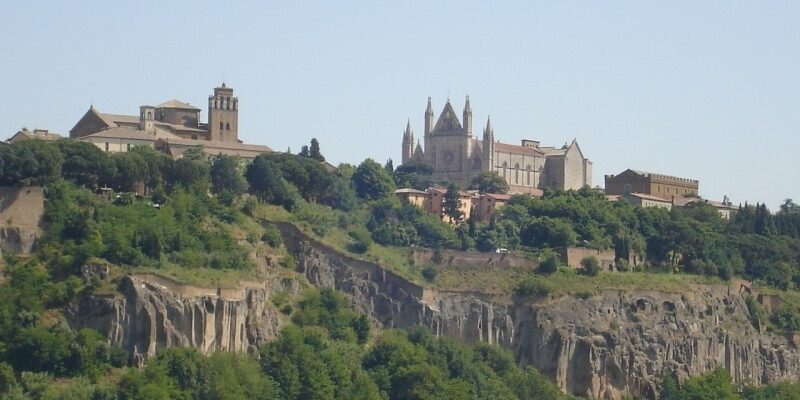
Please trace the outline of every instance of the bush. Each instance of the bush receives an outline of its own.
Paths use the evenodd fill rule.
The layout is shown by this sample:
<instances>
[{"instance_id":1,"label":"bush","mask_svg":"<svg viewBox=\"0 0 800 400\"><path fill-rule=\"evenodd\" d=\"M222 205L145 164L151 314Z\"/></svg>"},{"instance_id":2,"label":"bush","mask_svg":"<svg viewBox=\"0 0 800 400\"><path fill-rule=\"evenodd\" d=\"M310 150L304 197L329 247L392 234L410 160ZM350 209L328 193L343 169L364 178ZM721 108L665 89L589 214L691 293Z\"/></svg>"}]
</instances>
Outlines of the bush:
<instances>
[{"instance_id":1,"label":"bush","mask_svg":"<svg viewBox=\"0 0 800 400\"><path fill-rule=\"evenodd\" d=\"M787 304L772 312L770 319L777 329L784 331L791 332L800 331L800 314L798 311L797 307Z\"/></svg>"},{"instance_id":2,"label":"bush","mask_svg":"<svg viewBox=\"0 0 800 400\"><path fill-rule=\"evenodd\" d=\"M438 271L435 267L431 266L426 266L421 272L423 277L426 281L431 282L434 280L438 273Z\"/></svg>"},{"instance_id":3,"label":"bush","mask_svg":"<svg viewBox=\"0 0 800 400\"><path fill-rule=\"evenodd\" d=\"M348 247L350 251L361 254L367 252L372 243L372 239L370 234L365 228L359 227L348 232L349 236L354 240Z\"/></svg>"},{"instance_id":4,"label":"bush","mask_svg":"<svg viewBox=\"0 0 800 400\"><path fill-rule=\"evenodd\" d=\"M582 268L580 271L581 274L589 276L597 276L599 273L601 268L599 262L597 258L593 256L589 256L581 260L581 264Z\"/></svg>"},{"instance_id":5,"label":"bush","mask_svg":"<svg viewBox=\"0 0 800 400\"><path fill-rule=\"evenodd\" d=\"M557 271L559 263L557 255L552 254L545 257L543 261L541 262L535 272L542 274L549 275Z\"/></svg>"},{"instance_id":6,"label":"bush","mask_svg":"<svg viewBox=\"0 0 800 400\"><path fill-rule=\"evenodd\" d=\"M526 297L528 296L541 297L545 297L549 295L552 291L552 287L549 283L541 281L533 277L528 279L521 282L514 290L514 295Z\"/></svg>"},{"instance_id":7,"label":"bush","mask_svg":"<svg viewBox=\"0 0 800 400\"><path fill-rule=\"evenodd\" d=\"M268 244L269 246L274 248L279 247L282 243L282 237L280 231L273 225L266 225L265 228L265 232L261 235L261 240Z\"/></svg>"},{"instance_id":8,"label":"bush","mask_svg":"<svg viewBox=\"0 0 800 400\"><path fill-rule=\"evenodd\" d=\"M615 260L615 269L620 272L626 272L630 271L631 267L628 261L622 258L619 258Z\"/></svg>"},{"instance_id":9,"label":"bush","mask_svg":"<svg viewBox=\"0 0 800 400\"><path fill-rule=\"evenodd\" d=\"M286 254L280 261L279 264L284 267L288 269L293 270L296 268L296 262L294 257L290 254Z\"/></svg>"}]
</instances>

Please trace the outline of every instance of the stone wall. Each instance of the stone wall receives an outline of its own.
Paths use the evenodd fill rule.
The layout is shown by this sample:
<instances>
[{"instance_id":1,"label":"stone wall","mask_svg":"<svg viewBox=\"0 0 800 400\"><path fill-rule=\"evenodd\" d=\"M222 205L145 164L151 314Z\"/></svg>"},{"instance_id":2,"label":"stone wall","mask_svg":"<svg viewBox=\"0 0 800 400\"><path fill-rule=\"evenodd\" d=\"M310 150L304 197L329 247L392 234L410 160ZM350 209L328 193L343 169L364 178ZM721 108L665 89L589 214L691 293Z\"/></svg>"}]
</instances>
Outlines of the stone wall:
<instances>
[{"instance_id":1,"label":"stone wall","mask_svg":"<svg viewBox=\"0 0 800 400\"><path fill-rule=\"evenodd\" d=\"M495 267L499 268L518 267L526 267L535 268L539 263L535 260L511 253L479 252L448 250L443 250L439 251L441 259L437 261L435 255L436 251L426 248L413 248L411 256L415 265L419 266L423 266L435 264L442 266L475 267Z\"/></svg>"},{"instance_id":2,"label":"stone wall","mask_svg":"<svg viewBox=\"0 0 800 400\"><path fill-rule=\"evenodd\" d=\"M570 247L557 249L563 263L572 268L582 268L581 263L582 260L587 257L596 257L599 262L601 267L606 270L613 270L615 263L615 252L613 249L607 250L600 250L578 247Z\"/></svg>"}]
</instances>

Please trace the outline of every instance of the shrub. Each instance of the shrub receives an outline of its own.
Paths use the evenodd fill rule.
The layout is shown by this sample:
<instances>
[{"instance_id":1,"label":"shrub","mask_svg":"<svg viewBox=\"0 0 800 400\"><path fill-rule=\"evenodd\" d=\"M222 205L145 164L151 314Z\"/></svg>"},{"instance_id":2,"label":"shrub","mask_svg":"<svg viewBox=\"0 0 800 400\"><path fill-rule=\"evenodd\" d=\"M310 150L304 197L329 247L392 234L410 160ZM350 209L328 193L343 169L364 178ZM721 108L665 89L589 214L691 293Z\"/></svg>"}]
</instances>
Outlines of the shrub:
<instances>
[{"instance_id":1,"label":"shrub","mask_svg":"<svg viewBox=\"0 0 800 400\"><path fill-rule=\"evenodd\" d=\"M622 272L626 272L630 271L631 267L628 261L622 258L619 258L615 260L615 269L618 271Z\"/></svg>"},{"instance_id":2,"label":"shrub","mask_svg":"<svg viewBox=\"0 0 800 400\"><path fill-rule=\"evenodd\" d=\"M426 266L421 272L426 281L431 282L434 280L438 273L438 271L435 267L431 266Z\"/></svg>"},{"instance_id":3,"label":"shrub","mask_svg":"<svg viewBox=\"0 0 800 400\"><path fill-rule=\"evenodd\" d=\"M581 260L581 264L582 268L580 272L581 274L589 276L597 276L599 273L601 268L599 262L597 258L593 256L589 256Z\"/></svg>"},{"instance_id":4,"label":"shrub","mask_svg":"<svg viewBox=\"0 0 800 400\"><path fill-rule=\"evenodd\" d=\"M355 228L348 232L349 235L353 241L349 246L350 251L361 254L365 253L369 248L372 243L372 239L370 234L365 228L359 227Z\"/></svg>"},{"instance_id":5,"label":"shrub","mask_svg":"<svg viewBox=\"0 0 800 400\"><path fill-rule=\"evenodd\" d=\"M800 331L800 314L798 311L797 307L788 304L779 308L772 312L770 319L777 329L785 331Z\"/></svg>"},{"instance_id":6,"label":"shrub","mask_svg":"<svg viewBox=\"0 0 800 400\"><path fill-rule=\"evenodd\" d=\"M552 254L545 257L539 265L536 272L542 274L549 275L555 272L558 268L558 259L556 255Z\"/></svg>"},{"instance_id":7,"label":"shrub","mask_svg":"<svg viewBox=\"0 0 800 400\"><path fill-rule=\"evenodd\" d=\"M261 235L261 240L268 244L269 246L274 248L279 247L282 243L282 239L280 231L273 225L266 225L265 228L265 232Z\"/></svg>"},{"instance_id":8,"label":"shrub","mask_svg":"<svg viewBox=\"0 0 800 400\"><path fill-rule=\"evenodd\" d=\"M284 267L288 269L293 270L296 268L296 262L294 257L290 254L286 254L280 261L279 264Z\"/></svg>"},{"instance_id":9,"label":"shrub","mask_svg":"<svg viewBox=\"0 0 800 400\"><path fill-rule=\"evenodd\" d=\"M517 287L514 290L514 294L518 296L524 296L545 297L549 295L552 291L552 287L549 283L541 281L533 277L532 277L519 283Z\"/></svg>"}]
</instances>

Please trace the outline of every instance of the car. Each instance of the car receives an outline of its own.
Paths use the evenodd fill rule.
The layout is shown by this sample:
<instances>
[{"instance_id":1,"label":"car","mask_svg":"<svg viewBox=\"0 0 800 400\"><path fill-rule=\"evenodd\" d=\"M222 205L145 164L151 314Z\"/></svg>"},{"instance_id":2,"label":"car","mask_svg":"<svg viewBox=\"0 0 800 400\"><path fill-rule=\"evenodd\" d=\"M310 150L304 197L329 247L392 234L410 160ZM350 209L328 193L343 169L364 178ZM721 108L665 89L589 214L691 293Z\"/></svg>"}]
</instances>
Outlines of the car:
<instances>
[{"instance_id":1,"label":"car","mask_svg":"<svg viewBox=\"0 0 800 400\"><path fill-rule=\"evenodd\" d=\"M496 251L496 253L501 254L505 254L509 253L508 249L504 248L497 248Z\"/></svg>"}]
</instances>

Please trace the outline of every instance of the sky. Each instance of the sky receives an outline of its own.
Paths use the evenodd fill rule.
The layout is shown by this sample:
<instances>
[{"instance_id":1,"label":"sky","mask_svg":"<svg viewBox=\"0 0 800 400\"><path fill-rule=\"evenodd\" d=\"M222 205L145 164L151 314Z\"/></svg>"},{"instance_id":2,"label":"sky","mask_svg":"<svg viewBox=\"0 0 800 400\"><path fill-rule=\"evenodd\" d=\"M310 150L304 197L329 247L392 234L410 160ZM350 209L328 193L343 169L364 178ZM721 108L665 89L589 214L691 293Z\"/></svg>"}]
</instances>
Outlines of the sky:
<instances>
[{"instance_id":1,"label":"sky","mask_svg":"<svg viewBox=\"0 0 800 400\"><path fill-rule=\"evenodd\" d=\"M10 137L23 126L66 134L91 105L106 113L137 114L139 105L156 104L175 98L202 108L205 122L207 97L222 81L234 88L240 102L239 135L244 141L296 152L316 136L327 159L333 163L358 163L369 157L382 163L391 157L399 165L402 134L408 119L418 137L422 136L425 105L430 95L437 116L449 96L460 116L466 94L470 96L476 134L481 133L489 114L498 140L514 144L527 137L557 147L576 138L585 156L594 162L593 184L603 186L604 176L631 168L700 180L700 195L717 201L727 195L735 204L765 202L773 210L787 198L800 199L800 1L689 1L667 2L617 1L485 1L388 2L146 1L130 2L104 1L16 1L4 5L0 34L0 136Z\"/></svg>"}]
</instances>

